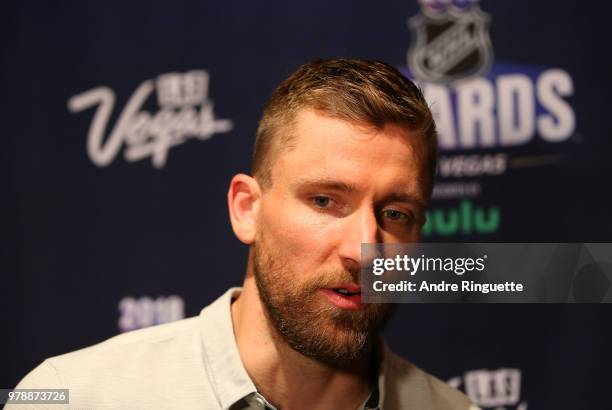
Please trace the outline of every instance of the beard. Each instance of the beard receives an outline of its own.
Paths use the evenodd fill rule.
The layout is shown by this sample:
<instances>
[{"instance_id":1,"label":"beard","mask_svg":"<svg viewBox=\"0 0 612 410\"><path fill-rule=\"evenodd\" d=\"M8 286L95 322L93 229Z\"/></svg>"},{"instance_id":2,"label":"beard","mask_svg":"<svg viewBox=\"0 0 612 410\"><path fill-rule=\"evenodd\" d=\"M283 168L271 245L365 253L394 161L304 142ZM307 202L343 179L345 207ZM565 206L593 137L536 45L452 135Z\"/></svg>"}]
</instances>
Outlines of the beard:
<instances>
[{"instance_id":1,"label":"beard","mask_svg":"<svg viewBox=\"0 0 612 410\"><path fill-rule=\"evenodd\" d=\"M320 289L331 288L339 284L356 282L359 272L352 272L342 268L320 272L309 280L300 282L301 273L292 271L290 261L278 252L274 252L261 235L254 246L253 265L255 280L268 321L287 344L296 351L307 357L337 368L347 367L369 356L377 341L380 333L397 308L395 304L370 304L358 310L342 309L331 304L320 293Z\"/></svg>"}]
</instances>

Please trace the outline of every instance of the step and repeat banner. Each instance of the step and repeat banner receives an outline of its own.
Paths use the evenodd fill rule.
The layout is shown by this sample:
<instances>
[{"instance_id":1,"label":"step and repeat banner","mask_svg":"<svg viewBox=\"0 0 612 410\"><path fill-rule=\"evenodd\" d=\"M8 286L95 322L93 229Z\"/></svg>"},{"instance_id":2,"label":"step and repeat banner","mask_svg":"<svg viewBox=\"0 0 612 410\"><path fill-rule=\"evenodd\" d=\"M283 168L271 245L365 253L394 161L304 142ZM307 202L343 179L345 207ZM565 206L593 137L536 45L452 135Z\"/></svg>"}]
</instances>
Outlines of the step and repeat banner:
<instances>
[{"instance_id":1,"label":"step and repeat banner","mask_svg":"<svg viewBox=\"0 0 612 410\"><path fill-rule=\"evenodd\" d=\"M367 1L237 2L211 1L60 3L8 1L0 5L0 71L4 182L3 186L2 307L2 364L0 387L9 388L45 358L93 344L117 334L194 315L229 287L241 284L248 250L232 235L224 198L232 175L249 171L255 132L263 107L275 86L300 65L316 57L368 58L386 61L420 84L438 124L440 154L437 181L424 230L425 242L526 243L612 242L611 188L612 168L612 99L609 18L612 7L585 1L409 0L378 3ZM468 394L482 409L608 409L612 342L612 306L605 304L403 304L387 329L387 341L396 352ZM609 295L612 278L602 275L593 294ZM591 297L576 301L599 302Z\"/></svg>"}]
</instances>

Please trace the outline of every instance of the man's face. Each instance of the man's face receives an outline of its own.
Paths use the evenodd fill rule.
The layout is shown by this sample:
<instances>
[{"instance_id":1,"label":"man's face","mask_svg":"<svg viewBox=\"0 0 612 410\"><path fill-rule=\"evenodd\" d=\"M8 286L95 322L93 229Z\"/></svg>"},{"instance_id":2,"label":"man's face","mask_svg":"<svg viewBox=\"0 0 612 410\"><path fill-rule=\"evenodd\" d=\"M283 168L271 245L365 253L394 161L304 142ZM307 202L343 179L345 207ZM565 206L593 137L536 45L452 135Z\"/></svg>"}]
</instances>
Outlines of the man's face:
<instances>
[{"instance_id":1,"label":"man's face","mask_svg":"<svg viewBox=\"0 0 612 410\"><path fill-rule=\"evenodd\" d=\"M271 323L290 346L306 356L337 366L346 365L367 354L374 340L392 313L393 305L360 303L359 282L362 243L395 243L420 241L426 198L425 194L423 157L425 150L417 137L396 126L388 125L380 130L327 117L312 110L302 110L297 117L291 149L283 150L275 157L272 173L272 185L263 193L257 221L257 233L254 246L254 273L261 298Z\"/></svg>"}]
</instances>

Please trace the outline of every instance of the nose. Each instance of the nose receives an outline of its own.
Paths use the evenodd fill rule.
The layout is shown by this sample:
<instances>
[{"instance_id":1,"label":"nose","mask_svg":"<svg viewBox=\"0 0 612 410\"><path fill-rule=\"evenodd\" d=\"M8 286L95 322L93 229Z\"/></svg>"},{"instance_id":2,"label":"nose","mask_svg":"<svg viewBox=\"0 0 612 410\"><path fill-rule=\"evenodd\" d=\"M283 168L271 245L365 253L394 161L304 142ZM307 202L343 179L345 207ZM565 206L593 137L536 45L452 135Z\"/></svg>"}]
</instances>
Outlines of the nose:
<instances>
[{"instance_id":1,"label":"nose","mask_svg":"<svg viewBox=\"0 0 612 410\"><path fill-rule=\"evenodd\" d=\"M376 213L373 208L365 207L358 212L354 212L350 217L345 218L345 226L341 233L340 242L338 252L344 263L350 265L354 268L359 269L362 262L361 243L375 243L380 242L380 237L378 222Z\"/></svg>"}]
</instances>

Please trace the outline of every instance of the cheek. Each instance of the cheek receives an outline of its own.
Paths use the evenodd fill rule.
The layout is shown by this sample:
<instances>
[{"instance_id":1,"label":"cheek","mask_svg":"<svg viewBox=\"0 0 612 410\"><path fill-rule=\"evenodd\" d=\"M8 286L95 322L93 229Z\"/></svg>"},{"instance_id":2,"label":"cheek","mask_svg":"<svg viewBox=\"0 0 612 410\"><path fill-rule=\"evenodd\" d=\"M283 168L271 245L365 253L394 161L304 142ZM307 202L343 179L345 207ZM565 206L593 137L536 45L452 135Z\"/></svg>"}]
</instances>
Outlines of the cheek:
<instances>
[{"instance_id":1,"label":"cheek","mask_svg":"<svg viewBox=\"0 0 612 410\"><path fill-rule=\"evenodd\" d=\"M415 226L407 233L400 235L396 235L385 232L382 233L381 241L386 244L411 243L417 243L422 241L422 228L419 226Z\"/></svg>"},{"instance_id":2,"label":"cheek","mask_svg":"<svg viewBox=\"0 0 612 410\"><path fill-rule=\"evenodd\" d=\"M287 258L291 258L291 262L295 264L308 264L308 262L320 262L328 257L329 252L333 247L332 238L333 224L321 215L294 201L289 200L283 201L286 205L281 207L270 205L262 207L261 227L266 236L269 246L274 247L275 251Z\"/></svg>"}]
</instances>

